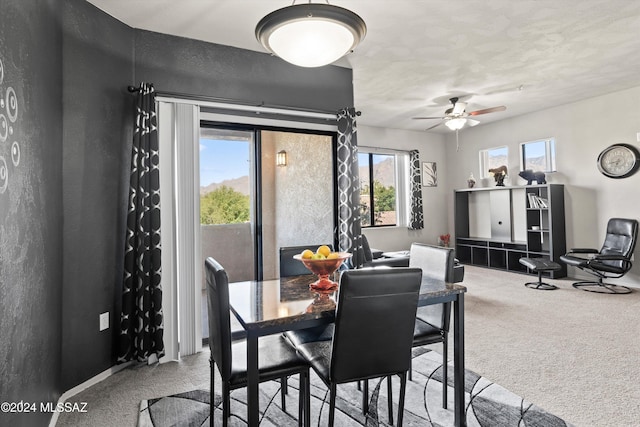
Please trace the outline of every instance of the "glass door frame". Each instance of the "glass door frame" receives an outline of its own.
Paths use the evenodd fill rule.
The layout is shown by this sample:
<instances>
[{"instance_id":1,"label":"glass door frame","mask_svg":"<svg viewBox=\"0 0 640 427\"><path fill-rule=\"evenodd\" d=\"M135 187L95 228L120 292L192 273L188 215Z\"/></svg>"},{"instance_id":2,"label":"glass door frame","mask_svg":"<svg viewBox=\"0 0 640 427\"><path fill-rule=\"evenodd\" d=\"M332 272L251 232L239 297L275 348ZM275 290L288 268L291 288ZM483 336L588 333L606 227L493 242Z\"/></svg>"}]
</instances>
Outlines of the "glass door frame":
<instances>
[{"instance_id":1,"label":"glass door frame","mask_svg":"<svg viewBox=\"0 0 640 427\"><path fill-rule=\"evenodd\" d=\"M337 172L336 168L337 160L337 132L311 129L261 125L243 124L200 119L199 128L205 127L209 128L253 132L253 146L250 152L254 154L255 158L251 159L251 169L252 179L250 179L251 191L253 192L252 209L254 213L252 217L253 227L254 277L258 280L263 280L264 273L263 260L263 238L262 183L262 131L268 131L328 136L332 137L332 165L331 163L333 182L333 243L335 248L338 243L337 228L338 220L338 209Z\"/></svg>"}]
</instances>

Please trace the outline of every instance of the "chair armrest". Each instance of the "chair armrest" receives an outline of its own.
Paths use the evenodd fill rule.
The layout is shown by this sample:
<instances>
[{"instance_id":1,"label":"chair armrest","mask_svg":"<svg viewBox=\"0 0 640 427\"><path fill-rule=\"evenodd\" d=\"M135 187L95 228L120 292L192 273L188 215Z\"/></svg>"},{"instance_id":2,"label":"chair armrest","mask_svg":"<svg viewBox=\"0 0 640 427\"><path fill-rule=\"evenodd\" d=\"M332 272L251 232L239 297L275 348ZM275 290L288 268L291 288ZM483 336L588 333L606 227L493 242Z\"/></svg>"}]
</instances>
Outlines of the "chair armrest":
<instances>
[{"instance_id":1,"label":"chair armrest","mask_svg":"<svg viewBox=\"0 0 640 427\"><path fill-rule=\"evenodd\" d=\"M594 254L600 252L596 249L590 248L573 248L569 250L568 254L575 253L590 254L590 253Z\"/></svg>"},{"instance_id":2,"label":"chair armrest","mask_svg":"<svg viewBox=\"0 0 640 427\"><path fill-rule=\"evenodd\" d=\"M626 261L630 262L628 258L624 256L620 255L615 255L609 254L607 255L597 255L594 259L594 260L603 261Z\"/></svg>"}]
</instances>

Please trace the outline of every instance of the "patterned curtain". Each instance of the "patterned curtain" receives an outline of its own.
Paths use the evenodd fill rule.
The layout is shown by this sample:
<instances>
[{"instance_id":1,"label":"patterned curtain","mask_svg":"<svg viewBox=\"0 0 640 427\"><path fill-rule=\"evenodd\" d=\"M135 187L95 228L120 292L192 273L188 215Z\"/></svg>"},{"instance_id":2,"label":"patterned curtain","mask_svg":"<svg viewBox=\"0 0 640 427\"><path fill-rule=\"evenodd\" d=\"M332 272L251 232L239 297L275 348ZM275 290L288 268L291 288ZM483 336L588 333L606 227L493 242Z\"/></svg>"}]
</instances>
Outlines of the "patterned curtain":
<instances>
[{"instance_id":1,"label":"patterned curtain","mask_svg":"<svg viewBox=\"0 0 640 427\"><path fill-rule=\"evenodd\" d=\"M408 229L413 229L415 230L424 228L424 217L422 197L421 179L421 175L419 155L419 150L412 150L410 153L410 171L411 175L410 187L411 205L409 225Z\"/></svg>"},{"instance_id":2,"label":"patterned curtain","mask_svg":"<svg viewBox=\"0 0 640 427\"><path fill-rule=\"evenodd\" d=\"M351 265L356 268L362 266L364 262L364 252L362 246L360 218L360 201L359 174L357 152L357 132L355 119L358 114L354 108L346 108L339 111L337 115L338 133L337 156L338 204L338 228L337 233L339 242L338 246L339 250L352 253Z\"/></svg>"},{"instance_id":3,"label":"patterned curtain","mask_svg":"<svg viewBox=\"0 0 640 427\"><path fill-rule=\"evenodd\" d=\"M133 140L124 266L121 324L118 359L119 364L130 360L147 361L151 355L156 354L159 360L164 354L161 273L160 216L158 137L155 104L155 92L152 84L141 83L138 94Z\"/></svg>"}]
</instances>

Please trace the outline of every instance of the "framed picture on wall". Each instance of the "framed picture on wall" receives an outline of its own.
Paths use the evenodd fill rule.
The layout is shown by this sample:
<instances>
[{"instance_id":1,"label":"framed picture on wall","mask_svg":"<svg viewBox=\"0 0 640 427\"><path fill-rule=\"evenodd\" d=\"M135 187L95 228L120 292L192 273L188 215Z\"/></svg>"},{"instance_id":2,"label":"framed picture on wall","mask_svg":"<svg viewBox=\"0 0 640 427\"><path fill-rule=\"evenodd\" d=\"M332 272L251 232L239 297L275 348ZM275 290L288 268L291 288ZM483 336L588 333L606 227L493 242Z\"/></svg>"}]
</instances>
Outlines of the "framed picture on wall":
<instances>
[{"instance_id":1,"label":"framed picture on wall","mask_svg":"<svg viewBox=\"0 0 640 427\"><path fill-rule=\"evenodd\" d=\"M429 187L433 187L437 186L437 171L436 162L422 162L422 180L423 186Z\"/></svg>"}]
</instances>

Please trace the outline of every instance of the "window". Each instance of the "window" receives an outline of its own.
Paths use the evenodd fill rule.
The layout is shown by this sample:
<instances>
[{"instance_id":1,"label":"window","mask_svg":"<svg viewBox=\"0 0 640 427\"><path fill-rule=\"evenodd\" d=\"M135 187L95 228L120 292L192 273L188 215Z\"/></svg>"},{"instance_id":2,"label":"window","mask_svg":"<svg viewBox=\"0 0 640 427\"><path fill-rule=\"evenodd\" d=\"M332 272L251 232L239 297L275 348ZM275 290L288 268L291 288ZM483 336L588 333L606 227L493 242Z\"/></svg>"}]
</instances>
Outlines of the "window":
<instances>
[{"instance_id":1,"label":"window","mask_svg":"<svg viewBox=\"0 0 640 427\"><path fill-rule=\"evenodd\" d=\"M490 168L491 169L499 167L504 165L505 167L508 163L508 147L502 146L503 147L498 147L486 149L479 152L480 156L480 178L490 178L493 176L488 172Z\"/></svg>"},{"instance_id":2,"label":"window","mask_svg":"<svg viewBox=\"0 0 640 427\"><path fill-rule=\"evenodd\" d=\"M253 142L253 133L249 131L237 131L217 129L203 126L200 130L200 147L199 151L200 169L200 221L202 225L248 223L251 218L251 202L250 167L251 149Z\"/></svg>"},{"instance_id":3,"label":"window","mask_svg":"<svg viewBox=\"0 0 640 427\"><path fill-rule=\"evenodd\" d=\"M407 210L405 206L407 198L403 189L407 187L408 173L408 154L375 153L361 150L358 155L359 169L361 227L372 227L402 225L406 225L407 221L405 218Z\"/></svg>"},{"instance_id":4,"label":"window","mask_svg":"<svg viewBox=\"0 0 640 427\"><path fill-rule=\"evenodd\" d=\"M520 148L521 159L520 170L532 170L535 172L556 172L555 151L555 141L552 137L547 139L539 140L521 143Z\"/></svg>"}]
</instances>

